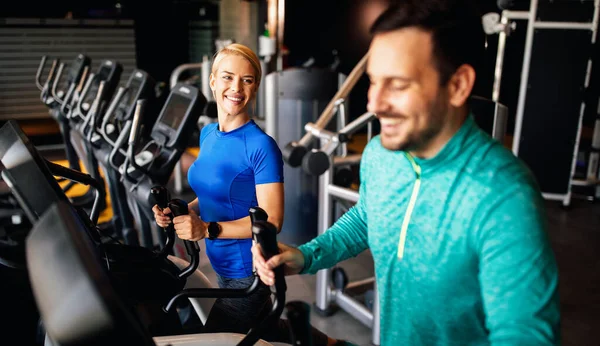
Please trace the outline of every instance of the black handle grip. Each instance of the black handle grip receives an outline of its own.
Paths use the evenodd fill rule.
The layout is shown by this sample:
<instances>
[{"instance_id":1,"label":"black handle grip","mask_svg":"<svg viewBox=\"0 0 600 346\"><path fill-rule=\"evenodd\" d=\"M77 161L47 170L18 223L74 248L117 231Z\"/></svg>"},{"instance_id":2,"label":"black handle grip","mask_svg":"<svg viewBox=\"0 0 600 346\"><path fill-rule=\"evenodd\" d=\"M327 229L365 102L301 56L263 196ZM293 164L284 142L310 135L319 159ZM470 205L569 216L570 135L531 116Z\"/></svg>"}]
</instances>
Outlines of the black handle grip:
<instances>
[{"instance_id":1,"label":"black handle grip","mask_svg":"<svg viewBox=\"0 0 600 346\"><path fill-rule=\"evenodd\" d=\"M151 198L153 203L151 204L156 204L159 208L164 209L168 206L168 203L170 199L169 193L167 189L163 186L154 186L156 187L152 187L150 193L151 193L150 198Z\"/></svg>"},{"instance_id":2,"label":"black handle grip","mask_svg":"<svg viewBox=\"0 0 600 346\"><path fill-rule=\"evenodd\" d=\"M253 224L257 221L262 221L266 222L268 219L268 215L262 208L258 207L252 207L249 209L249 213L251 220L252 224Z\"/></svg>"},{"instance_id":3,"label":"black handle grip","mask_svg":"<svg viewBox=\"0 0 600 346\"><path fill-rule=\"evenodd\" d=\"M194 255L200 251L198 244L194 241L189 241L185 240L183 241L186 248L187 253L192 257L194 257Z\"/></svg>"},{"instance_id":4,"label":"black handle grip","mask_svg":"<svg viewBox=\"0 0 600 346\"><path fill-rule=\"evenodd\" d=\"M168 204L169 209L172 211L173 217L189 214L188 204L184 201L180 199L172 199ZM197 242L184 240L183 242L186 248L187 253L193 258L199 251L199 248Z\"/></svg>"},{"instance_id":5,"label":"black handle grip","mask_svg":"<svg viewBox=\"0 0 600 346\"><path fill-rule=\"evenodd\" d=\"M186 215L189 213L188 206L187 202L184 201L180 199L172 199L168 202L168 206L171 211L173 215L173 217L176 217L182 215Z\"/></svg>"},{"instance_id":6,"label":"black handle grip","mask_svg":"<svg viewBox=\"0 0 600 346\"><path fill-rule=\"evenodd\" d=\"M161 210L161 211L168 207L168 202L170 198L169 191L163 186L155 186L151 188L150 193L149 200L151 205L156 204ZM169 255L172 251L174 245L175 239L175 232L172 222L164 229L166 233L167 237L164 248L158 253L159 257L165 257ZM167 215L172 221L173 217L173 213Z\"/></svg>"},{"instance_id":7,"label":"black handle grip","mask_svg":"<svg viewBox=\"0 0 600 346\"><path fill-rule=\"evenodd\" d=\"M252 231L259 245L260 244L263 257L267 260L279 253L279 249L277 245L277 228L272 224L268 222L264 221L256 221L252 227Z\"/></svg>"},{"instance_id":8,"label":"black handle grip","mask_svg":"<svg viewBox=\"0 0 600 346\"><path fill-rule=\"evenodd\" d=\"M190 265L186 268L182 270L178 276L181 278L186 278L194 272L197 268L199 264L199 252L200 250L197 242L193 241L184 240L183 242L186 248L186 250L191 259ZM173 217L189 214L188 203L180 199L173 199L169 201L168 206L172 213Z\"/></svg>"},{"instance_id":9,"label":"black handle grip","mask_svg":"<svg viewBox=\"0 0 600 346\"><path fill-rule=\"evenodd\" d=\"M305 346L312 346L310 315L310 305L301 301L293 301L286 304L287 316L291 328L290 332L291 342L292 345Z\"/></svg>"}]
</instances>

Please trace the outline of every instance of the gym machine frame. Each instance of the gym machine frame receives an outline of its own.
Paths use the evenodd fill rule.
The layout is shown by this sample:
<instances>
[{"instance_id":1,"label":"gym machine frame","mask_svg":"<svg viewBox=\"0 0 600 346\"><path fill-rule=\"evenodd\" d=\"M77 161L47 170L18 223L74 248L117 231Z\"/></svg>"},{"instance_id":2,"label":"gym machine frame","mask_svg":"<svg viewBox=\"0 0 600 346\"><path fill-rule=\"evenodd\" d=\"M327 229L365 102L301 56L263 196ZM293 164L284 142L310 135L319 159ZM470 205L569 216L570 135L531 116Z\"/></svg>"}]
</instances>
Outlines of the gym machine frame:
<instances>
[{"instance_id":1,"label":"gym machine frame","mask_svg":"<svg viewBox=\"0 0 600 346\"><path fill-rule=\"evenodd\" d=\"M529 11L517 11L503 10L499 22L491 26L488 35L494 32L499 33L499 37L492 97L493 101L499 102L501 78L502 76L506 38L516 27L512 20L527 20L527 28L521 76L521 80L516 113L516 117L512 150L515 155L523 154L521 143L523 135L523 125L528 91L531 91L530 72L534 39L534 34L549 30L591 31L591 46L595 44L597 35L600 6L600 0L593 0L594 11L591 22L579 21L548 21L539 19L538 12L540 0L531 0ZM585 98L582 97L574 140L573 153L570 164L569 178L566 187L566 193L546 192L542 187L542 193L545 199L561 201L564 206L569 206L571 199L571 186L576 185L588 185L595 182L582 181L573 179L575 172L583 119L585 110ZM587 89L590 82L592 63L592 56L590 55L587 61L587 69L582 86L583 90Z\"/></svg>"},{"instance_id":2,"label":"gym machine frame","mask_svg":"<svg viewBox=\"0 0 600 346\"><path fill-rule=\"evenodd\" d=\"M330 155L339 145L345 141L345 137L366 125L370 126L375 117L373 113L366 113L341 129L336 133L332 133L316 128L311 124L307 124L304 129L321 139L322 149L327 155L329 167L319 178L319 198L318 235L323 234L333 223L333 206L334 198L354 204L359 200L359 192L352 189L335 185L333 181L333 168L338 165L359 165L362 155L343 156L335 157ZM350 283L344 287L332 287L330 283L332 279L332 269L327 268L317 272L316 289L316 308L327 315L330 304L334 303L368 327L372 328L371 342L375 345L380 345L379 300L374 277ZM344 291L352 288L373 284L374 297L373 302L373 310L371 311L362 303ZM313 151L305 156L308 158L317 151ZM340 112L344 107L339 107Z\"/></svg>"}]
</instances>

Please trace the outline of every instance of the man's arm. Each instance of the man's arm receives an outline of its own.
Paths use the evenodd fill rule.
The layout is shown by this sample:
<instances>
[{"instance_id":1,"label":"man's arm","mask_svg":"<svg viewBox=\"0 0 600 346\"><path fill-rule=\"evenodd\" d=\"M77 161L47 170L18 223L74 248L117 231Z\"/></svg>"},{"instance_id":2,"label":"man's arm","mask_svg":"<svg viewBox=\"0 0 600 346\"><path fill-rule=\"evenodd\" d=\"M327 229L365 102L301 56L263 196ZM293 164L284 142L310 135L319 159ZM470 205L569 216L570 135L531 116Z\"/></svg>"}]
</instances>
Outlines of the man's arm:
<instances>
[{"instance_id":1,"label":"man's arm","mask_svg":"<svg viewBox=\"0 0 600 346\"><path fill-rule=\"evenodd\" d=\"M366 216L361 200L335 222L328 230L311 241L298 247L304 257L304 268L300 274L315 274L319 269L329 268L342 261L356 256L368 248L368 244Z\"/></svg>"},{"instance_id":2,"label":"man's arm","mask_svg":"<svg viewBox=\"0 0 600 346\"><path fill-rule=\"evenodd\" d=\"M360 177L359 198L356 204L343 215L328 229L322 234L311 241L297 248L304 255L304 267L300 274L315 274L319 269L329 268L344 260L356 256L368 248L367 185L368 185L370 170L370 154L372 146L370 141L365 148L362 154L359 176Z\"/></svg>"},{"instance_id":3,"label":"man's arm","mask_svg":"<svg viewBox=\"0 0 600 346\"><path fill-rule=\"evenodd\" d=\"M546 215L542 200L534 190L520 185L519 189L509 192L491 208L485 218L479 233L480 269L480 280L486 316L486 326L490 332L489 339L492 345L514 345L518 344L537 345L551 345L558 344L560 339L560 316L558 290L558 270L553 251L547 236Z\"/></svg>"}]
</instances>

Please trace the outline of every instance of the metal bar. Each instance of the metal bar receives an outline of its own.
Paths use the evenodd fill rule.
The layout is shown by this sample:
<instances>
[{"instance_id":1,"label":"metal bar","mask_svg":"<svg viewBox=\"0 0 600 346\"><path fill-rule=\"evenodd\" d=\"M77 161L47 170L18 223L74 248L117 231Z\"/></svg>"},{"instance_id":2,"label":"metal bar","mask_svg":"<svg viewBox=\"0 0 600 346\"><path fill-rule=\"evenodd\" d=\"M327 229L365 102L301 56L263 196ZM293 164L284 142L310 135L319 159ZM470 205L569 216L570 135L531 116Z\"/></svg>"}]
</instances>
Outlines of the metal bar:
<instances>
[{"instance_id":1,"label":"metal bar","mask_svg":"<svg viewBox=\"0 0 600 346\"><path fill-rule=\"evenodd\" d=\"M536 29L563 29L586 30L593 30L593 23L585 23L563 22L535 22L533 26Z\"/></svg>"},{"instance_id":2,"label":"metal bar","mask_svg":"<svg viewBox=\"0 0 600 346\"><path fill-rule=\"evenodd\" d=\"M367 123L375 119L376 117L374 113L366 112L353 121L349 124L340 130L339 129L339 133L341 133L349 135L353 134L355 132Z\"/></svg>"},{"instance_id":3,"label":"metal bar","mask_svg":"<svg viewBox=\"0 0 600 346\"><path fill-rule=\"evenodd\" d=\"M363 57L357 64L345 80L343 84L322 112L319 118L316 122L316 126L320 128L325 128L329 123L334 114L335 104L336 101L341 98L346 98L365 71L369 53L366 53Z\"/></svg>"},{"instance_id":4,"label":"metal bar","mask_svg":"<svg viewBox=\"0 0 600 346\"><path fill-rule=\"evenodd\" d=\"M341 187L331 184L329 184L327 188L328 192L331 196L337 197L354 203L358 202L359 197L359 193L357 191L350 189ZM330 171L329 169L325 174Z\"/></svg>"},{"instance_id":5,"label":"metal bar","mask_svg":"<svg viewBox=\"0 0 600 346\"><path fill-rule=\"evenodd\" d=\"M531 0L529 15L529 20L527 30L522 72L521 75L521 81L517 109L512 148L513 153L517 156L519 148L522 126L527 89L532 50L534 29L534 23L537 13L538 0Z\"/></svg>"},{"instance_id":6,"label":"metal bar","mask_svg":"<svg viewBox=\"0 0 600 346\"><path fill-rule=\"evenodd\" d=\"M201 88L202 92L207 100L210 101L214 100L213 94L210 87L211 62L207 55L203 55L203 58L201 70Z\"/></svg>"},{"instance_id":7,"label":"metal bar","mask_svg":"<svg viewBox=\"0 0 600 346\"><path fill-rule=\"evenodd\" d=\"M278 123L278 119L277 115L278 109L278 73L276 72L268 75L265 79L265 93L264 97L265 103L264 107L265 111L264 118L265 116L265 131L267 134L275 139L275 141L278 141L277 131Z\"/></svg>"},{"instance_id":8,"label":"metal bar","mask_svg":"<svg viewBox=\"0 0 600 346\"><path fill-rule=\"evenodd\" d=\"M180 65L171 73L169 81L170 81L170 88L174 88L174 86L178 83L179 79L179 77L184 71L192 69L202 69L203 65L203 63L190 63L188 64L184 64Z\"/></svg>"},{"instance_id":9,"label":"metal bar","mask_svg":"<svg viewBox=\"0 0 600 346\"><path fill-rule=\"evenodd\" d=\"M284 44L285 12L285 0L278 0L277 3L278 8L277 9L277 42L278 46L277 53L277 71L283 71L283 54L282 52Z\"/></svg>"},{"instance_id":10,"label":"metal bar","mask_svg":"<svg viewBox=\"0 0 600 346\"><path fill-rule=\"evenodd\" d=\"M494 82L493 86L492 99L494 102L498 102L500 93L501 82L503 67L504 54L505 50L506 38L506 30L502 30L499 34L498 48L497 52L495 69L494 74ZM508 18L503 16L500 23L506 26L508 25Z\"/></svg>"},{"instance_id":11,"label":"metal bar","mask_svg":"<svg viewBox=\"0 0 600 346\"><path fill-rule=\"evenodd\" d=\"M542 193L543 197L548 200L559 200L561 201L565 199L567 195L565 194L546 193Z\"/></svg>"},{"instance_id":12,"label":"metal bar","mask_svg":"<svg viewBox=\"0 0 600 346\"><path fill-rule=\"evenodd\" d=\"M325 129L317 127L314 123L310 122L309 122L305 124L304 128L306 132L317 138L326 140L328 142L334 140L334 138L337 138L337 134Z\"/></svg>"},{"instance_id":13,"label":"metal bar","mask_svg":"<svg viewBox=\"0 0 600 346\"><path fill-rule=\"evenodd\" d=\"M517 11L505 10L503 11L502 12L502 16L503 16L510 19L520 19L527 20L530 18L529 15L529 11Z\"/></svg>"},{"instance_id":14,"label":"metal bar","mask_svg":"<svg viewBox=\"0 0 600 346\"><path fill-rule=\"evenodd\" d=\"M374 277L370 277L362 280L356 281L351 282L346 285L345 290L349 290L354 288L372 284L375 282L375 278Z\"/></svg>"},{"instance_id":15,"label":"metal bar","mask_svg":"<svg viewBox=\"0 0 600 346\"><path fill-rule=\"evenodd\" d=\"M374 317L373 319L372 332L372 341L373 345L380 345L380 309L379 296L376 283L375 281L374 292L373 311L372 313Z\"/></svg>"},{"instance_id":16,"label":"metal bar","mask_svg":"<svg viewBox=\"0 0 600 346\"><path fill-rule=\"evenodd\" d=\"M593 33L592 38L592 44L595 44L597 37L598 27L599 23L600 9L600 0L595 0L595 8L592 23L593 28L592 29Z\"/></svg>"},{"instance_id":17,"label":"metal bar","mask_svg":"<svg viewBox=\"0 0 600 346\"><path fill-rule=\"evenodd\" d=\"M338 306L343 309L363 324L368 327L373 327L373 313L367 309L364 305L358 302L353 298L347 295L343 292L338 290L334 290L333 292L334 299Z\"/></svg>"},{"instance_id":18,"label":"metal bar","mask_svg":"<svg viewBox=\"0 0 600 346\"><path fill-rule=\"evenodd\" d=\"M578 154L585 110L586 102L581 102L580 113L578 121L577 131L573 153L567 193L563 202L564 205L569 205L571 198L573 182L573 178L575 175L577 158ZM598 17L600 0L595 0L594 3L595 8L592 23L590 24L592 32L591 45L593 46L595 42L597 31ZM592 64L591 56L588 62L584 84L584 88L588 89L591 76Z\"/></svg>"},{"instance_id":19,"label":"metal bar","mask_svg":"<svg viewBox=\"0 0 600 346\"><path fill-rule=\"evenodd\" d=\"M334 166L343 165L355 165L360 163L362 156L362 154L351 154L353 155L349 155L342 157L337 156L333 157L333 164Z\"/></svg>"},{"instance_id":20,"label":"metal bar","mask_svg":"<svg viewBox=\"0 0 600 346\"><path fill-rule=\"evenodd\" d=\"M328 192L328 188L331 184L333 179L330 168L319 177L319 193L318 222L318 234L320 235L326 232L331 224L331 211L332 199ZM320 310L324 311L328 309L331 301L331 291L329 287L330 279L330 269L324 269L317 272L316 279L316 291L315 304Z\"/></svg>"},{"instance_id":21,"label":"metal bar","mask_svg":"<svg viewBox=\"0 0 600 346\"><path fill-rule=\"evenodd\" d=\"M259 119L265 119L266 115L265 94L265 88L266 78L268 74L267 71L268 67L266 62L261 58L260 63L262 72L261 81L260 85L258 90L257 97L258 108L255 115ZM267 129L264 126L263 129Z\"/></svg>"}]
</instances>

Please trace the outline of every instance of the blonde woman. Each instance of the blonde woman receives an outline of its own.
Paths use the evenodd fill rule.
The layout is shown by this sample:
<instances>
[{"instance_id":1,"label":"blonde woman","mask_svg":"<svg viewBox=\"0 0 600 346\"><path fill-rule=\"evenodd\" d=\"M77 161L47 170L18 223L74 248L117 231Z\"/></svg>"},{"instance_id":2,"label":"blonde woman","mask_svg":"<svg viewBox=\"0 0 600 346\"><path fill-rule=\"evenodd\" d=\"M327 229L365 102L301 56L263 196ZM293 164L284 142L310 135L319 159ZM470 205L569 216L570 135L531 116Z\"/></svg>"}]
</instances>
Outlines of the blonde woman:
<instances>
[{"instance_id":1,"label":"blonde woman","mask_svg":"<svg viewBox=\"0 0 600 346\"><path fill-rule=\"evenodd\" d=\"M173 221L178 238L195 241L206 239L206 252L217 275L219 288L246 288L253 282L253 271L251 221L248 213L249 207L258 206L267 212L270 222L280 230L283 222L284 207L283 162L281 151L274 139L266 134L249 116L249 107L254 106L262 74L259 58L252 50L242 44L231 44L219 51L214 58L210 78L210 85L218 109L218 123L210 124L202 128L200 136L200 153L188 172L188 180L197 197L189 205L189 215L175 217ZM212 309L206 325L206 332L233 332L246 333L260 317L268 313L271 307L270 289L262 283L257 292L246 298L219 298ZM264 338L287 341L288 335L285 324L280 320L280 327L268 329L274 334ZM159 226L165 227L171 221L154 205L155 219ZM328 344L328 337L317 331L312 331L317 344Z\"/></svg>"}]
</instances>

